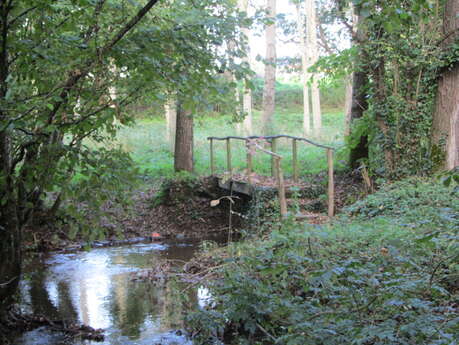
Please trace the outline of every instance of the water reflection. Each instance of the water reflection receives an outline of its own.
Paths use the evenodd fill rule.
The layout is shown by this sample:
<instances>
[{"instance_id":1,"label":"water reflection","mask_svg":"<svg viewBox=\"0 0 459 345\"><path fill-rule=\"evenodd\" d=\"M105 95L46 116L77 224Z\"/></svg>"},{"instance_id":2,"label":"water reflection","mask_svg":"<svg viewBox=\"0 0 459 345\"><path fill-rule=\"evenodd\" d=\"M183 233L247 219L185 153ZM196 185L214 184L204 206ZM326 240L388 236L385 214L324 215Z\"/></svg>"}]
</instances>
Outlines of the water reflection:
<instances>
[{"instance_id":1,"label":"water reflection","mask_svg":"<svg viewBox=\"0 0 459 345\"><path fill-rule=\"evenodd\" d=\"M159 283L138 282L131 279L133 272L148 268L166 258L171 259L189 260L197 247L193 245L162 245L149 243L124 247L95 249L88 252L68 254L57 254L41 260L35 260L30 263L26 277L21 284L22 306L23 310L45 315L51 319L64 319L86 324L92 327L106 329L106 341L102 344L192 344L173 330L181 328L185 302L190 305L203 306L208 302L209 296L208 291L202 289L195 291L188 289L186 294L182 294L183 286L172 280ZM14 341L15 345L38 344L92 344L92 342L65 339L63 335L52 334L44 327L25 334Z\"/></svg>"}]
</instances>

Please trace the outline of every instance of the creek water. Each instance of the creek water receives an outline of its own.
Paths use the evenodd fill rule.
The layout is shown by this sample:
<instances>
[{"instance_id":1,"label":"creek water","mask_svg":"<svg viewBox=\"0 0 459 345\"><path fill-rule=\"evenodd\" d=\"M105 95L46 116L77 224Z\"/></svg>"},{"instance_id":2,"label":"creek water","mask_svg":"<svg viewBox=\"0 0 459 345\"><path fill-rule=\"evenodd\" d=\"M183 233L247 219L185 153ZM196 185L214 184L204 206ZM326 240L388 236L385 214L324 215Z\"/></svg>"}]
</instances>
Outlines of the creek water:
<instances>
[{"instance_id":1,"label":"creek water","mask_svg":"<svg viewBox=\"0 0 459 345\"><path fill-rule=\"evenodd\" d=\"M207 291L200 286L184 290L185 286L173 280L167 280L159 282L133 280L133 277L169 258L181 262L190 260L198 247L198 241L185 243L142 243L126 246L93 249L89 251L72 253L55 253L32 259L26 264L24 276L20 285L21 298L20 307L25 312L43 315L50 319L63 319L105 330L105 340L101 342L74 339L43 327L24 333L12 340L13 345L52 345L57 344L80 345L84 344L137 345L188 345L193 343L181 332L184 313L190 308L199 308L206 304L209 298ZM182 302L185 295L187 302Z\"/></svg>"}]
</instances>

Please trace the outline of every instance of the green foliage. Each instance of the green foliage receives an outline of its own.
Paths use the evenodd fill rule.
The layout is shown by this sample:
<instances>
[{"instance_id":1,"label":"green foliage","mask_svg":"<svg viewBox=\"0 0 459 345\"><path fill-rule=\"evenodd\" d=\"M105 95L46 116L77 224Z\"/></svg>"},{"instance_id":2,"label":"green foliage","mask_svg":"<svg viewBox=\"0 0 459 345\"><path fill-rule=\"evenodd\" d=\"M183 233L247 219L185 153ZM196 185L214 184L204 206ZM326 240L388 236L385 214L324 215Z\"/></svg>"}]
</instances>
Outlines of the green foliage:
<instances>
[{"instance_id":1,"label":"green foliage","mask_svg":"<svg viewBox=\"0 0 459 345\"><path fill-rule=\"evenodd\" d=\"M156 207L160 205L171 205L183 203L186 203L192 195L194 195L196 191L201 185L199 179L189 173L184 171L176 174L171 178L166 178L161 184L158 192L154 196L152 200L152 207Z\"/></svg>"},{"instance_id":2,"label":"green foliage","mask_svg":"<svg viewBox=\"0 0 459 345\"><path fill-rule=\"evenodd\" d=\"M123 125L132 124L134 115L123 111L126 106L148 97L153 104L163 104L167 95L173 92L188 109L213 102L229 104L229 95L236 87L219 76L221 70L230 71L240 79L249 72L248 67L235 62L245 54L243 47L245 41L239 27L250 25L252 21L244 14L238 12L233 1L169 1L147 2L155 5L135 27L127 24L141 12L142 5L134 1L79 1L67 0L57 1L44 0L40 1L16 1L0 6L2 39L0 46L0 132L0 201L10 206L0 208L0 223L7 219L18 219L19 227L23 226L48 192L60 190L74 202L80 201L83 196L87 197L88 210L99 209L100 203L126 179L123 169L119 169L108 153L100 148ZM66 187L75 172L79 174L75 192ZM236 42L229 53L220 47L230 40ZM91 154L84 146L89 140L95 143ZM116 153L122 167L128 158ZM7 214L7 210L18 210L17 215ZM70 205L74 211L78 210L76 205ZM102 186L107 187L107 193L101 190Z\"/></svg>"},{"instance_id":3,"label":"green foliage","mask_svg":"<svg viewBox=\"0 0 459 345\"><path fill-rule=\"evenodd\" d=\"M323 226L305 225L287 222L262 239L248 239L227 249L234 256L223 261L219 273L220 277L209 284L213 298L212 306L191 315L188 320L190 328L196 332L196 344L208 344L220 340L227 344L296 344L300 345L389 344L453 344L459 331L459 314L455 305L458 297L459 267L459 236L457 222L431 222L433 210L440 212L447 203L445 195L453 191L433 182L408 181L390 187L366 201L373 206L388 204L391 198L393 207L387 214L373 215L369 218L362 212L359 218L342 217L332 224ZM417 205L415 192L420 193L422 202L417 215L396 211ZM448 205L456 218L459 213L458 202ZM415 227L407 227L403 223L411 223ZM423 215L428 207L432 212ZM428 193L434 201L427 200Z\"/></svg>"},{"instance_id":4,"label":"green foliage","mask_svg":"<svg viewBox=\"0 0 459 345\"><path fill-rule=\"evenodd\" d=\"M297 83L276 81L276 106L283 108L292 108L303 104L303 88L301 83ZM336 79L333 83L328 83L322 82L320 90L321 104L323 109L335 109L342 108L344 104L345 90L343 79ZM258 109L262 109L262 102L264 82L262 78L255 78L253 81L253 98L254 106Z\"/></svg>"},{"instance_id":5,"label":"green foliage","mask_svg":"<svg viewBox=\"0 0 459 345\"><path fill-rule=\"evenodd\" d=\"M459 227L459 195L457 191L447 186L431 181L423 179L413 178L414 179L403 180L386 186L377 192L358 202L347 208L346 211L352 215L361 218L369 218L379 216L390 217L393 223L397 223L407 227L428 229L443 228L447 229L450 228ZM418 218L422 214L422 223Z\"/></svg>"},{"instance_id":6,"label":"green foliage","mask_svg":"<svg viewBox=\"0 0 459 345\"><path fill-rule=\"evenodd\" d=\"M106 236L104 225L113 225L112 215L105 211L108 206L116 205L117 212L128 212L131 205L131 193L139 184L139 171L134 167L133 162L128 154L120 150L108 150L104 149L94 150L87 150L81 152L79 164L79 172L76 177L67 183L62 183L61 198L65 201L62 208L59 212L59 218L68 224L70 231L67 235L72 239L78 236L89 240L102 239ZM122 229L116 229L120 234Z\"/></svg>"},{"instance_id":7,"label":"green foliage","mask_svg":"<svg viewBox=\"0 0 459 345\"><path fill-rule=\"evenodd\" d=\"M446 172L442 174L442 181L444 185L444 186L449 187L450 185L454 185L456 186L455 191L459 191L459 167L456 167L456 168Z\"/></svg>"}]
</instances>

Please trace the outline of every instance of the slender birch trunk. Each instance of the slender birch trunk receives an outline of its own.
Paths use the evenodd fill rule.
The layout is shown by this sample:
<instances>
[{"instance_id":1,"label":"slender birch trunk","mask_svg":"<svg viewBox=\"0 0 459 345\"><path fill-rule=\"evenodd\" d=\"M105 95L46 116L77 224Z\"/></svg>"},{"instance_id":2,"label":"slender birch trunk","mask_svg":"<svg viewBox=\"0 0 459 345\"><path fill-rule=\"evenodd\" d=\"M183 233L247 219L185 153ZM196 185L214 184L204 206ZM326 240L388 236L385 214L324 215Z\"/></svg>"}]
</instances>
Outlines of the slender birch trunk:
<instances>
[{"instance_id":1,"label":"slender birch trunk","mask_svg":"<svg viewBox=\"0 0 459 345\"><path fill-rule=\"evenodd\" d=\"M345 128L344 135L347 136L350 134L351 117L352 111L352 98L353 92L352 88L353 82L353 73L351 73L345 80L345 104L344 108L345 114Z\"/></svg>"},{"instance_id":2,"label":"slender birch trunk","mask_svg":"<svg viewBox=\"0 0 459 345\"><path fill-rule=\"evenodd\" d=\"M177 115L176 102L174 97L170 95L170 97L165 104L166 131L166 138L170 145L172 153L175 151L175 141L176 131Z\"/></svg>"},{"instance_id":3,"label":"slender birch trunk","mask_svg":"<svg viewBox=\"0 0 459 345\"><path fill-rule=\"evenodd\" d=\"M276 0L267 0L267 10L273 22L272 24L266 26L266 54L265 73L264 80L265 78L263 97L263 108L262 119L263 135L272 134L273 128L273 116L275 108L275 92L276 70L276 26L275 22L276 10Z\"/></svg>"},{"instance_id":4,"label":"slender birch trunk","mask_svg":"<svg viewBox=\"0 0 459 345\"><path fill-rule=\"evenodd\" d=\"M317 62L318 58L318 47L316 29L317 25L316 14L316 9L314 0L306 0L305 3L306 25L307 39L307 48L310 52L310 58L308 68ZM316 133L320 132L322 126L321 119L321 115L320 94L318 86L318 82L317 77L314 77L312 82L311 89L312 110L313 116L313 128Z\"/></svg>"},{"instance_id":5,"label":"slender birch trunk","mask_svg":"<svg viewBox=\"0 0 459 345\"><path fill-rule=\"evenodd\" d=\"M309 59L308 50L306 46L306 28L305 17L301 10L299 2L296 6L297 18L299 37L301 55L302 67L302 75L301 75L303 87L303 130L305 137L309 134L311 129L310 120L311 116L310 112L309 93L309 88L308 83L310 76L308 71Z\"/></svg>"},{"instance_id":6,"label":"slender birch trunk","mask_svg":"<svg viewBox=\"0 0 459 345\"><path fill-rule=\"evenodd\" d=\"M243 109L245 116L243 123L243 131L248 135L252 135L252 91L247 85L247 80L244 81L243 96ZM246 27L243 27L242 30L243 35L247 38L246 51L246 56L242 57L242 62L246 64L250 68L250 48L249 35L250 29ZM239 8L242 12L248 12L248 0L239 0L238 4Z\"/></svg>"},{"instance_id":7,"label":"slender birch trunk","mask_svg":"<svg viewBox=\"0 0 459 345\"><path fill-rule=\"evenodd\" d=\"M352 111L353 95L353 90L354 70L345 78L345 105L344 109L345 113L345 130L344 135L349 136L351 132ZM358 17L356 16L354 7L351 3L350 9L350 13L352 20L352 32L354 35L357 33ZM354 44L353 40L351 40L351 46L355 45Z\"/></svg>"}]
</instances>

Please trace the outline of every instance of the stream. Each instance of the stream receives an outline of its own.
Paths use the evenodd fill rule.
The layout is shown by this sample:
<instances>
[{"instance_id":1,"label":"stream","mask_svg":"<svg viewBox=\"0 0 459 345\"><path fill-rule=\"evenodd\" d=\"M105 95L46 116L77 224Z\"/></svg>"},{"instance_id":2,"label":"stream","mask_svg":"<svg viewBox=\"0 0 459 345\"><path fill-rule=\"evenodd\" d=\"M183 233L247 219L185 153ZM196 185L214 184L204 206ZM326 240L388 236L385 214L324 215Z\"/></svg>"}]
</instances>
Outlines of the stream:
<instances>
[{"instance_id":1,"label":"stream","mask_svg":"<svg viewBox=\"0 0 459 345\"><path fill-rule=\"evenodd\" d=\"M21 296L20 307L24 312L44 315L50 319L65 319L105 330L105 340L101 342L74 339L43 327L24 333L12 340L12 345L58 345L62 344L75 345L88 344L125 345L135 344L142 345L192 345L191 341L186 338L182 331L184 313L190 308L204 307L210 296L202 286L183 291L186 285L168 280L162 282L140 281L133 280L133 276L169 259L188 261L199 247L199 242L185 242L183 243L142 243L125 246L93 249L84 252L47 254L30 260L26 265L20 287ZM183 300L184 296L188 301L186 308Z\"/></svg>"}]
</instances>

